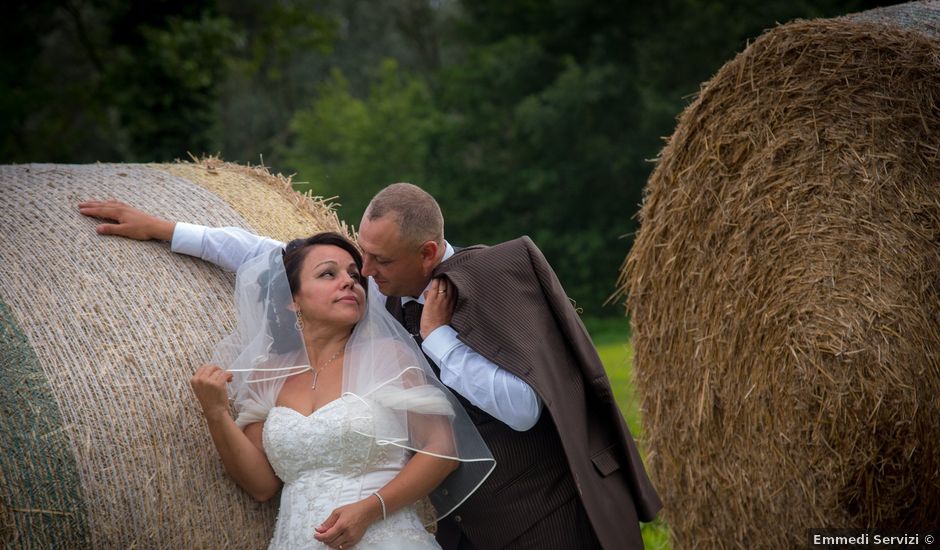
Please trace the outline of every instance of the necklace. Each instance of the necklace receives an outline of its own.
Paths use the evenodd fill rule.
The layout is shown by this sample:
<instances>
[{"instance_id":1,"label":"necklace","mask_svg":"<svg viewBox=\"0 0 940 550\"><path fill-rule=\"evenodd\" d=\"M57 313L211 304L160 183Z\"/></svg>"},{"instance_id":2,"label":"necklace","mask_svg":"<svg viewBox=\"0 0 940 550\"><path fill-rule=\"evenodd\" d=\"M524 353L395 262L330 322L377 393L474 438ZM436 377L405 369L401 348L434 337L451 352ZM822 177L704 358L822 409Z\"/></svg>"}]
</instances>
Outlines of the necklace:
<instances>
[{"instance_id":1,"label":"necklace","mask_svg":"<svg viewBox=\"0 0 940 550\"><path fill-rule=\"evenodd\" d=\"M311 387L311 389L316 389L317 381L319 373L331 364L340 354L344 349L344 347L340 347L333 356L317 369L311 367L312 372L313 370L314 375Z\"/></svg>"}]
</instances>

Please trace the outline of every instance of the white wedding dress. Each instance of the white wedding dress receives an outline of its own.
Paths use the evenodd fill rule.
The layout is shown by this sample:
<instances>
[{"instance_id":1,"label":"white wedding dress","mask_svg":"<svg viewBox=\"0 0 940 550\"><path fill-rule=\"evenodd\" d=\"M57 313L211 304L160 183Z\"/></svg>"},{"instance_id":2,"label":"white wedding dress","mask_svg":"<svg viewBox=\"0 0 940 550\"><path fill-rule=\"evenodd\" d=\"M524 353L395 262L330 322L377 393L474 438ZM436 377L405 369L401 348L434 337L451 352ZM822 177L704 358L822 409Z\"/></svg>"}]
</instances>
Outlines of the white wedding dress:
<instances>
[{"instance_id":1,"label":"white wedding dress","mask_svg":"<svg viewBox=\"0 0 940 550\"><path fill-rule=\"evenodd\" d=\"M279 513L269 550L323 549L328 547L314 538L315 528L325 521L336 508L362 499L381 488L399 472L409 457L405 450L395 445L378 445L374 438L361 435L374 432L373 422L383 422L382 418L373 419L373 409L364 401L342 397L323 406L307 416L287 407L276 406L270 409L263 430L263 445L270 463L283 483ZM386 550L439 549L434 537L426 531L413 507L409 506L373 523L354 547L361 550L378 549Z\"/></svg>"}]
</instances>

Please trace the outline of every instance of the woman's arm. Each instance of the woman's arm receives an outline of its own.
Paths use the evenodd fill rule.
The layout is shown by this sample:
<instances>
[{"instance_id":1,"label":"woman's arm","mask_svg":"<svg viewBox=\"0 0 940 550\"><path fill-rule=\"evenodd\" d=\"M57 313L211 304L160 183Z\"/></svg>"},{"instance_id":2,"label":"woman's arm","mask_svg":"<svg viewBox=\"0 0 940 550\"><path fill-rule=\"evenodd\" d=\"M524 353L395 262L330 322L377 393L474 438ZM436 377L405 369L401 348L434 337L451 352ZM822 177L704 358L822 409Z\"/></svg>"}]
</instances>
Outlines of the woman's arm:
<instances>
[{"instance_id":1,"label":"woman's arm","mask_svg":"<svg viewBox=\"0 0 940 550\"><path fill-rule=\"evenodd\" d=\"M213 442L223 462L225 470L236 482L242 488L258 501L266 501L275 495L280 488L282 483L273 470L264 453L261 439L263 423L259 422L248 425L243 432L236 424L229 413L226 385L232 379L232 374L214 365L204 365L199 367L191 380L191 386L202 407Z\"/></svg>"},{"instance_id":2,"label":"woman's arm","mask_svg":"<svg viewBox=\"0 0 940 550\"><path fill-rule=\"evenodd\" d=\"M420 453L416 453L393 479L378 491L384 500L386 515L390 514L425 497L459 466L457 461ZM367 527L374 522L383 518L382 502L374 495L370 495L360 501L338 508L316 530L315 539L334 548L349 547L359 542Z\"/></svg>"}]
</instances>

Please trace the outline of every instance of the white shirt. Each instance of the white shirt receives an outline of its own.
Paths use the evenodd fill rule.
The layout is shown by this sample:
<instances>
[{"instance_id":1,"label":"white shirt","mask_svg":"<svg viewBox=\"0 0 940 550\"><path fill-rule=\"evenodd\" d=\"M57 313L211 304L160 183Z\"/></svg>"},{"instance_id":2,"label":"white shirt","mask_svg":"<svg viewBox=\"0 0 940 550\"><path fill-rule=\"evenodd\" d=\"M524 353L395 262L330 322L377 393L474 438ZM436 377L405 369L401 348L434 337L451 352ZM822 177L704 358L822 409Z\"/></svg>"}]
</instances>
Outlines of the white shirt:
<instances>
[{"instance_id":1,"label":"white shirt","mask_svg":"<svg viewBox=\"0 0 940 550\"><path fill-rule=\"evenodd\" d=\"M439 367L441 381L476 406L515 430L524 431L533 427L541 415L542 403L535 391L520 378L501 368L478 353L457 338L457 333L450 325L443 325L432 332L423 342L422 349ZM284 248L284 243L265 237L261 237L236 227L212 228L179 222L175 225L171 245L171 251L198 257L230 271L236 271L240 265L249 259L277 247ZM384 298L374 281L369 277L370 295ZM447 242L442 262L454 254L453 247ZM402 297L402 303L413 300L424 303L424 293L416 298Z\"/></svg>"}]
</instances>

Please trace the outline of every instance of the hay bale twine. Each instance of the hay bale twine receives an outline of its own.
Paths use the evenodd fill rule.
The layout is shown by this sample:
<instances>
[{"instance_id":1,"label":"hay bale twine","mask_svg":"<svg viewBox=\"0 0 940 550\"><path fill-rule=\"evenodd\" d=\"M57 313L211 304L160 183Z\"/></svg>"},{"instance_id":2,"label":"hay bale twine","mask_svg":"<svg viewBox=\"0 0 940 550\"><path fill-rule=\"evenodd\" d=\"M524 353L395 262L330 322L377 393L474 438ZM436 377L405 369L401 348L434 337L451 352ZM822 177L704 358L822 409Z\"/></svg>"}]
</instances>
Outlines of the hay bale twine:
<instances>
[{"instance_id":1,"label":"hay bale twine","mask_svg":"<svg viewBox=\"0 0 940 550\"><path fill-rule=\"evenodd\" d=\"M85 199L115 197L170 219L240 227L284 240L323 230L346 231L329 207L293 192L286 180L263 171L209 159L198 163L163 165L0 165L0 370L0 447L0 537L7 548L263 548L271 536L276 505L255 503L225 475L187 381L197 365L209 358L216 342L234 328L233 275L196 259L173 254L166 243L140 242L95 235L96 221L79 215L76 204Z\"/></svg>"},{"instance_id":2,"label":"hay bale twine","mask_svg":"<svg viewBox=\"0 0 940 550\"><path fill-rule=\"evenodd\" d=\"M649 464L676 547L806 547L811 527L918 527L935 525L940 513L940 110L940 1L902 5L832 20L797 21L766 32L708 81L681 117L649 180L635 243L624 264L621 281L632 320L636 384L644 413Z\"/></svg>"}]
</instances>

